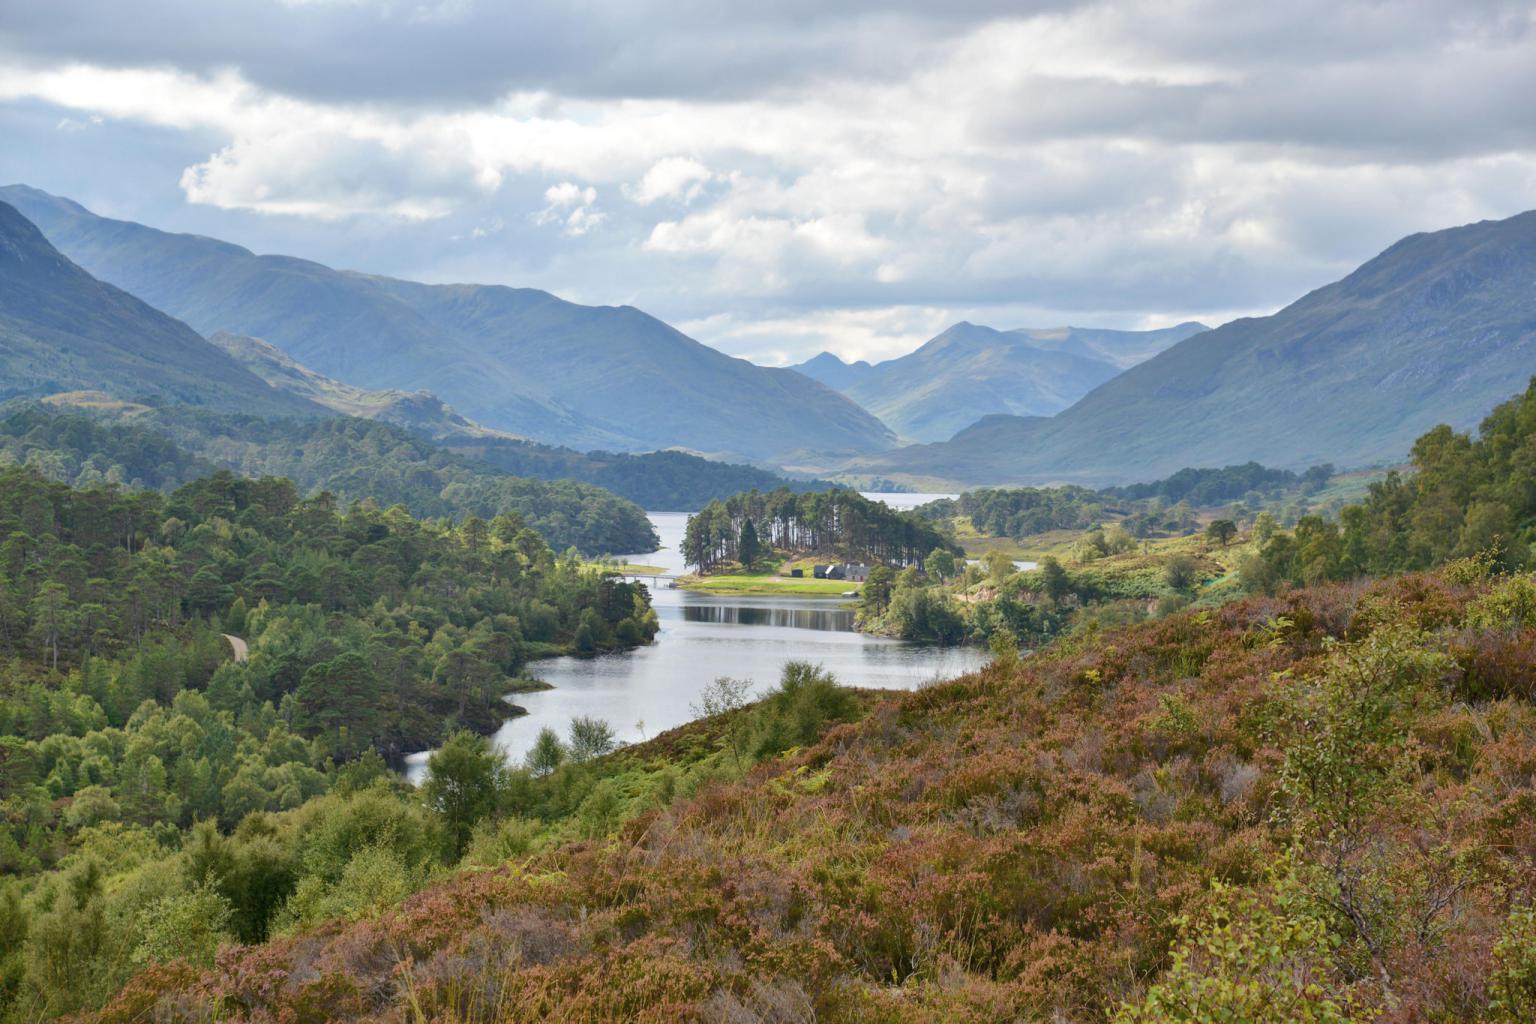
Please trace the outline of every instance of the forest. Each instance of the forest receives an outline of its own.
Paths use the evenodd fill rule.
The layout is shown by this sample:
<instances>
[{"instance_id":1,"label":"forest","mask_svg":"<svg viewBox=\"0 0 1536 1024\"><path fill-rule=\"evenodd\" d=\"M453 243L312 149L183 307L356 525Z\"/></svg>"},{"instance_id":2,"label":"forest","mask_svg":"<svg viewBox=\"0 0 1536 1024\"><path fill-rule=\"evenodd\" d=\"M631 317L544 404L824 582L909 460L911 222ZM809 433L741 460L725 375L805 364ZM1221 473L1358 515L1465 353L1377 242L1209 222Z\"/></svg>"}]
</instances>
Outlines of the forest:
<instances>
[{"instance_id":1,"label":"forest","mask_svg":"<svg viewBox=\"0 0 1536 1024\"><path fill-rule=\"evenodd\" d=\"M304 495L330 491L342 505L370 497L384 506L401 504L418 516L488 519L503 513L515 513L558 551L572 546L590 555L654 550L657 538L640 507L594 485L573 481L528 479L445 450L394 425L354 418L277 419L221 414L189 407L145 408L120 423L31 402L12 402L0 409L0 464L34 465L51 479L70 484L112 483L166 491L223 467L251 477L270 475L292 479Z\"/></svg>"},{"instance_id":2,"label":"forest","mask_svg":"<svg viewBox=\"0 0 1536 1024\"><path fill-rule=\"evenodd\" d=\"M364 502L343 510L328 493L302 500L291 480L216 474L165 494L112 487L69 488L26 468L0 469L0 874L27 879L98 850L109 859L119 838L148 850L180 848L198 822L227 831L256 813L296 808L347 778L380 777L407 752L438 744L459 730L487 734L514 710L505 701L530 659L563 651L592 653L646 643L658 628L646 590L555 553L513 513L450 525ZM246 642L250 658L240 662L226 633ZM19 898L15 887L5 887L0 904Z\"/></svg>"},{"instance_id":3,"label":"forest","mask_svg":"<svg viewBox=\"0 0 1536 1024\"><path fill-rule=\"evenodd\" d=\"M772 550L821 553L850 560L916 566L936 548L952 548L952 542L930 522L912 513L895 512L882 502L872 501L851 490L799 493L782 488L766 493L752 491L708 504L688 520L682 551L687 562L706 574L730 562L749 563Z\"/></svg>"}]
</instances>

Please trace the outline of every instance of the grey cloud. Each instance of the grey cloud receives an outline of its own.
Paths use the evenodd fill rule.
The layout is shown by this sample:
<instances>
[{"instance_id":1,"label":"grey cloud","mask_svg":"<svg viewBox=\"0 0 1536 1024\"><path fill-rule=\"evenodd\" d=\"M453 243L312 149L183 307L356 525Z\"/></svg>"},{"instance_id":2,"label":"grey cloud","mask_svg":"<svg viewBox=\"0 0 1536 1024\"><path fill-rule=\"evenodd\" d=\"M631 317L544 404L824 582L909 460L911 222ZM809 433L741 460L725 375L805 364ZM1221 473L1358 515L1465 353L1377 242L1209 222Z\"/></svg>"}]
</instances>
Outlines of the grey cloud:
<instances>
[{"instance_id":1,"label":"grey cloud","mask_svg":"<svg viewBox=\"0 0 1536 1024\"><path fill-rule=\"evenodd\" d=\"M62 0L58 3L0 0L0 42L16 60L76 60L121 67L165 65L206 73L233 66L257 84L287 94L322 100L373 101L414 105L485 104L513 90L548 90L576 98L640 97L735 98L823 76L885 77L902 75L951 36L983 20L1071 6L1070 0L971 0L827 3L813 0L774 3L686 1L648 5L614 0L587 4L479 2L444 3L440 14L414 0L207 3L202 0Z\"/></svg>"}]
</instances>

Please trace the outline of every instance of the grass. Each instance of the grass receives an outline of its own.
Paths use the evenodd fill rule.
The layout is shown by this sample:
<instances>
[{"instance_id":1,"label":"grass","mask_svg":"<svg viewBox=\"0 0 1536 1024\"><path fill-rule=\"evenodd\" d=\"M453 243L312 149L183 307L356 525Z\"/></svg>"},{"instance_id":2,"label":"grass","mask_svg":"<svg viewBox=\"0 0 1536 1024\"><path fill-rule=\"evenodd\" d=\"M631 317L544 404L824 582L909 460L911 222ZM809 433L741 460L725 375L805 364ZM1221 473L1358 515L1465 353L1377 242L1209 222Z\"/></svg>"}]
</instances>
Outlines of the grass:
<instances>
[{"instance_id":1,"label":"grass","mask_svg":"<svg viewBox=\"0 0 1536 1024\"><path fill-rule=\"evenodd\" d=\"M621 564L603 565L604 569L624 576L637 575L668 575L668 570L663 567L651 565L632 563L619 563Z\"/></svg>"},{"instance_id":2,"label":"grass","mask_svg":"<svg viewBox=\"0 0 1536 1024\"><path fill-rule=\"evenodd\" d=\"M679 580L679 587L708 593L737 596L841 596L851 590L857 589L858 584L843 580L822 580L809 577L795 578L778 575L778 571L752 570L706 576L689 576Z\"/></svg>"}]
</instances>

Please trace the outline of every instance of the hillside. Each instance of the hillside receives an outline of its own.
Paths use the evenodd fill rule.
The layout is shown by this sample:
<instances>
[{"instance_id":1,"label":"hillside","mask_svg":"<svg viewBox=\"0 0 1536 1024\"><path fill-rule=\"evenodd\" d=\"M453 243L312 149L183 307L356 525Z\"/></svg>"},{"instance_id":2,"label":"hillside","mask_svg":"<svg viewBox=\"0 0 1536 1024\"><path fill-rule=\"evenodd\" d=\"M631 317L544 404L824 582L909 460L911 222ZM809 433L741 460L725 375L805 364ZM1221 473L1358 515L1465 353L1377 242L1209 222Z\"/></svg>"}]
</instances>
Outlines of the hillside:
<instances>
[{"instance_id":1,"label":"hillside","mask_svg":"<svg viewBox=\"0 0 1536 1024\"><path fill-rule=\"evenodd\" d=\"M99 390L116 398L180 403L271 414L316 415L322 410L301 398L276 391L182 323L117 288L97 280L59 253L33 225L11 205L0 202L0 399L82 390Z\"/></svg>"},{"instance_id":2,"label":"hillside","mask_svg":"<svg viewBox=\"0 0 1536 1024\"><path fill-rule=\"evenodd\" d=\"M514 475L552 481L569 480L595 484L650 510L695 510L714 500L752 489L769 491L784 485L796 490L828 489L826 481L792 480L758 467L717 461L675 450L636 454L595 450L586 452L538 443L484 427L463 417L430 392L371 391L341 383L310 370L265 341L220 332L209 338L272 386L303 397L340 414L392 424L436 442L439 447ZM203 443L194 434L182 433L183 440L195 447ZM291 475L295 470L282 466L275 471Z\"/></svg>"},{"instance_id":3,"label":"hillside","mask_svg":"<svg viewBox=\"0 0 1536 1024\"><path fill-rule=\"evenodd\" d=\"M1203 329L1203 325L1190 323L1155 331L1138 332L1070 328L1001 330L961 321L907 355L875 364L844 364L827 352L797 369L830 384L877 416L904 438L919 441L942 441L987 414L1050 415L1059 412L1125 368Z\"/></svg>"},{"instance_id":4,"label":"hillside","mask_svg":"<svg viewBox=\"0 0 1536 1024\"><path fill-rule=\"evenodd\" d=\"M1536 360L1536 212L1404 238L1339 282L1318 289L1272 316L1239 320L1194 336L1105 383L1054 418L988 417L947 442L860 461L855 471L942 477L967 483L1042 482L1120 483L1166 475L1184 466L1256 462L1292 470L1323 462L1352 467L1403 460L1415 438L1440 421L1460 430L1472 426L1498 402L1524 385Z\"/></svg>"},{"instance_id":5,"label":"hillside","mask_svg":"<svg viewBox=\"0 0 1536 1024\"><path fill-rule=\"evenodd\" d=\"M282 256L260 256L228 243L97 217L78 204L23 186L9 186L0 195L22 207L61 249L101 277L182 318L204 334L223 331L263 338L315 372L366 389L428 390L484 426L558 444L637 451L671 447L781 462L805 452L854 454L889 448L891 435L876 419L836 393L787 370L760 368L705 346L635 308L578 306L537 290L473 285L430 286L335 270L309 261Z\"/></svg>"},{"instance_id":6,"label":"hillside","mask_svg":"<svg viewBox=\"0 0 1536 1024\"><path fill-rule=\"evenodd\" d=\"M207 883L237 915L272 912L247 880L260 864L306 864L300 913L336 886L330 922L299 917L265 943L211 955L217 934L191 939L201 966L172 962L141 974L97 1020L745 1021L1306 1021L1522 1020L1531 1007L1530 767L1536 724L1528 693L1531 579L1488 581L1464 572L1263 597L1118 631L887 701L852 725L833 725L820 741L780 758L768 716L725 716L593 763L570 765L509 787L504 824L475 832L474 868L394 903L422 859L420 811L382 789L328 797L313 811L271 817L152 868ZM818 683L788 674L781 696L826 699ZM731 759L761 748L767 756L743 777ZM123 893L150 870L125 857ZM844 704L807 720L833 723L857 710Z\"/></svg>"},{"instance_id":7,"label":"hillside","mask_svg":"<svg viewBox=\"0 0 1536 1024\"><path fill-rule=\"evenodd\" d=\"M298 396L343 415L388 422L434 438L456 435L467 437L494 436L509 438L514 436L487 430L458 414L429 391L370 390L346 384L310 370L276 347L260 339L216 331L207 339L274 388Z\"/></svg>"},{"instance_id":8,"label":"hillside","mask_svg":"<svg viewBox=\"0 0 1536 1024\"><path fill-rule=\"evenodd\" d=\"M107 407L91 392L75 392L41 403L21 401L0 404L0 465L13 462L32 466L52 480L75 485L113 483L141 489L166 491L223 469L251 478L269 476L290 478L306 496L326 492L343 505L370 500L382 508L400 504L415 515L459 519L514 514L559 551L573 546L590 555L654 550L657 538L641 507L605 489L558 474L546 479L533 479L444 448L393 424L340 416L270 419L181 406L159 408L116 402Z\"/></svg>"}]
</instances>

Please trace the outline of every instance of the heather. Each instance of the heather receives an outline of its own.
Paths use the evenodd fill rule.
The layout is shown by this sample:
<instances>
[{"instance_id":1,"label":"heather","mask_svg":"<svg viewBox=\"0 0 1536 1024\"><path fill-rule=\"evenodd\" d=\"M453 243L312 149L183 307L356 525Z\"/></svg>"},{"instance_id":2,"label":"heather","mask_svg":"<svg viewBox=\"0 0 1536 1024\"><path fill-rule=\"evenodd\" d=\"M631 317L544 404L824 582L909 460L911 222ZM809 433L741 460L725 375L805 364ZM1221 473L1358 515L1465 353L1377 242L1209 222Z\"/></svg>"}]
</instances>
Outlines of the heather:
<instances>
[{"instance_id":1,"label":"heather","mask_svg":"<svg viewBox=\"0 0 1536 1024\"><path fill-rule=\"evenodd\" d=\"M1532 940L1536 711L1531 705L1536 580L1490 573L1487 559L1376 583L1323 585L1109 630L1084 630L1027 659L1005 652L984 672L889 700L782 753L751 749L740 708L627 752L609 817L539 819L535 842L511 841L394 906L355 909L256 946L226 946L204 964L159 963L132 980L99 1020L707 1020L756 1021L1527 1020L1536 1004ZM715 767L681 787L658 782L685 746Z\"/></svg>"}]
</instances>

